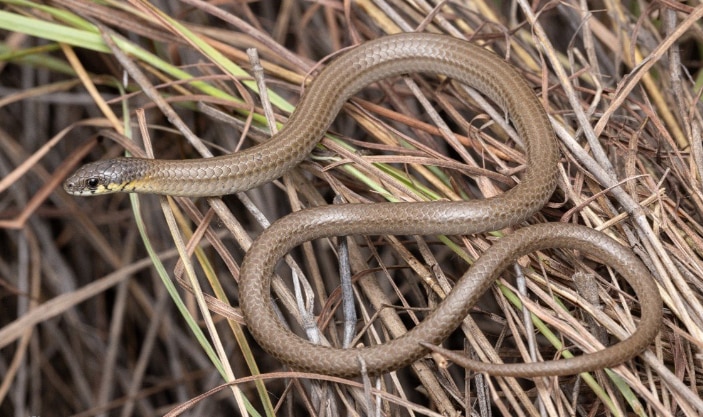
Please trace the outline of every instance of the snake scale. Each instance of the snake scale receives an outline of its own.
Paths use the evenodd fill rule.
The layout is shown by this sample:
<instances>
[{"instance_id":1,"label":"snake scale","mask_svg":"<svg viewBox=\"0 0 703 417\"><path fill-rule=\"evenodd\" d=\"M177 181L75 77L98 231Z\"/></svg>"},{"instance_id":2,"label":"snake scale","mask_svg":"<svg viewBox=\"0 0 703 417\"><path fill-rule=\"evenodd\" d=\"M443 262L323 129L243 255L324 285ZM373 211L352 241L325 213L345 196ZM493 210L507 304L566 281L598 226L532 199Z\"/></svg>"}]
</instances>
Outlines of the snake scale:
<instances>
[{"instance_id":1,"label":"snake scale","mask_svg":"<svg viewBox=\"0 0 703 417\"><path fill-rule=\"evenodd\" d=\"M582 226L554 223L527 226L507 235L487 250L459 281L444 301L421 323L403 336L383 344L351 349L340 349L312 344L286 329L273 311L270 299L270 280L278 260L294 247L308 240L339 235L463 235L496 230L519 224L528 218L546 203L556 187L559 152L548 116L530 87L519 73L496 55L470 43L442 35L407 33L384 37L365 43L338 57L322 71L309 88L283 128L268 142L233 154L211 158L187 160L163 160L120 158L84 165L64 183L66 191L75 195L97 195L120 191L196 197L222 195L250 189L278 178L305 158L319 141L345 102L363 87L384 78L410 73L431 73L444 75L478 90L507 111L515 128L526 144L527 167L519 184L505 193L488 199L460 202L350 204L319 207L296 212L277 221L259 236L245 256L240 273L240 303L251 334L266 351L297 370L340 376L354 376L360 373L359 358L363 359L370 374L388 372L415 362L429 352L428 345L438 344L457 328L479 296L486 291L503 269L524 254L547 248L572 248L594 256L613 268L631 285L641 303L640 325L630 337L601 351L563 360L514 364L489 364L452 356L452 360L473 369L497 375L528 376L573 374L613 366L631 358L646 348L659 331L662 312L662 302L653 277L632 252L601 233Z\"/></svg>"}]
</instances>

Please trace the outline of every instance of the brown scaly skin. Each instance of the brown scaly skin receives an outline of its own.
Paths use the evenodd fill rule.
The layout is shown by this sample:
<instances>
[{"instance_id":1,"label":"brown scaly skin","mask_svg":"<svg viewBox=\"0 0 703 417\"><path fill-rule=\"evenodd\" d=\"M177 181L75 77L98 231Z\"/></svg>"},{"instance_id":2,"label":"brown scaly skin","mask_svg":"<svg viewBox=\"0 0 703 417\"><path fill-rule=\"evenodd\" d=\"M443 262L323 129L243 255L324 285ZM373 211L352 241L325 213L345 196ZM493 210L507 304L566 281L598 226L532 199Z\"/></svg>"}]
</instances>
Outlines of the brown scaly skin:
<instances>
[{"instance_id":1,"label":"brown scaly skin","mask_svg":"<svg viewBox=\"0 0 703 417\"><path fill-rule=\"evenodd\" d=\"M652 277L632 253L603 234L583 227L555 223L527 227L502 239L469 270L439 307L419 325L405 335L386 344L357 349L337 349L310 344L282 326L270 305L270 278L276 263L286 252L304 241L327 236L362 234L406 235L469 234L495 230L521 223L544 205L556 186L558 151L549 119L530 87L518 73L497 56L478 46L442 35L408 33L385 37L361 45L336 59L317 77L282 130L268 142L235 154L214 158L181 161L149 160L130 158L98 162L84 167L65 182L66 191L79 196L121 191L187 196L219 196L249 189L277 178L304 159L318 142L346 100L363 87L382 78L417 72L442 74L475 88L506 109L526 146L527 168L519 185L504 194L489 199L465 202L354 204L321 207L294 213L276 222L257 239L245 257L240 276L241 307L252 334L265 350L297 370L340 376L354 376L360 373L359 357L363 358L370 375L391 371L416 361L428 352L427 344L437 344L459 325L476 299L488 288L503 268L520 255L545 248L568 247L593 255L617 270L634 289L641 303L642 315L639 328L627 339L602 351L572 359L536 363L503 365L474 362L456 356L451 359L476 370L498 375L515 376L562 375L594 370L619 364L643 351L658 333L662 315L662 302Z\"/></svg>"}]
</instances>

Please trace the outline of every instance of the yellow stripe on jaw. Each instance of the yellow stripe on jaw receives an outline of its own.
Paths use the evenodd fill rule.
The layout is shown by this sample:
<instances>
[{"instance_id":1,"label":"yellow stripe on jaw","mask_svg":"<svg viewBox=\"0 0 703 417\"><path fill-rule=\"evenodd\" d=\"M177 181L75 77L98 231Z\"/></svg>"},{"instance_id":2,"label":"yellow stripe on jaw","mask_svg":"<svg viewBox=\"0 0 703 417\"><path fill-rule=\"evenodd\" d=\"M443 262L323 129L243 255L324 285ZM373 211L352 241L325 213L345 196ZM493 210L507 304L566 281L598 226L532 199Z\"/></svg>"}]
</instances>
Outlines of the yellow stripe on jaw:
<instances>
[{"instance_id":1,"label":"yellow stripe on jaw","mask_svg":"<svg viewBox=\"0 0 703 417\"><path fill-rule=\"evenodd\" d=\"M119 192L124 191L130 191L131 189L127 187L131 184L129 183L125 184L121 183L117 183L111 182L112 183L98 185L95 189L87 189L81 194L85 195L88 194L93 195L110 194Z\"/></svg>"},{"instance_id":2,"label":"yellow stripe on jaw","mask_svg":"<svg viewBox=\"0 0 703 417\"><path fill-rule=\"evenodd\" d=\"M130 181L120 184L115 184L115 191L122 192L135 192L136 189L144 189L148 187L149 183L148 178L141 178L143 179L138 179Z\"/></svg>"},{"instance_id":3,"label":"yellow stripe on jaw","mask_svg":"<svg viewBox=\"0 0 703 417\"><path fill-rule=\"evenodd\" d=\"M89 189L91 188L86 188L79 193L82 195L97 195L111 193L115 191L111 190L109 186L106 186L102 184L101 184L96 187L97 188Z\"/></svg>"}]
</instances>

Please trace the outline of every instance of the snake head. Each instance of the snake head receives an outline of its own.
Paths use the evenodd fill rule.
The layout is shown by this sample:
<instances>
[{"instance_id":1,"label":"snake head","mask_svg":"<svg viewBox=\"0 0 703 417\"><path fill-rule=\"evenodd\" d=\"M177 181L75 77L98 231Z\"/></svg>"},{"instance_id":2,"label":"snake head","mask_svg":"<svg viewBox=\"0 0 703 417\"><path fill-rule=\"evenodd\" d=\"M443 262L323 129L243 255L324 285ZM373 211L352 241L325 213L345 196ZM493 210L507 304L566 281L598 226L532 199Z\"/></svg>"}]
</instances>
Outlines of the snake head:
<instances>
[{"instance_id":1,"label":"snake head","mask_svg":"<svg viewBox=\"0 0 703 417\"><path fill-rule=\"evenodd\" d=\"M113 159L95 162L87 164L81 167L64 182L64 190L69 194L79 196L86 196L107 194L124 191L129 193L133 188L131 185L134 179L134 171L125 168L131 166L136 158L116 158Z\"/></svg>"}]
</instances>

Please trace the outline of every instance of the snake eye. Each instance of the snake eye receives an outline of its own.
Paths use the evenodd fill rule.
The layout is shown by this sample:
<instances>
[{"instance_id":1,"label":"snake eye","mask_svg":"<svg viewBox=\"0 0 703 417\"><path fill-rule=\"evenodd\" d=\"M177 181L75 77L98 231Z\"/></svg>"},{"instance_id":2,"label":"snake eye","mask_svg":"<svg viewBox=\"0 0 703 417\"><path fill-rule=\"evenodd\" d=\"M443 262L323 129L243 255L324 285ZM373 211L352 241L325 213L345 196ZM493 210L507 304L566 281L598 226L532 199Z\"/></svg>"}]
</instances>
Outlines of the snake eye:
<instances>
[{"instance_id":1,"label":"snake eye","mask_svg":"<svg viewBox=\"0 0 703 417\"><path fill-rule=\"evenodd\" d=\"M99 179L95 178L90 178L87 180L87 184L90 189L95 189L98 187L99 183Z\"/></svg>"}]
</instances>

